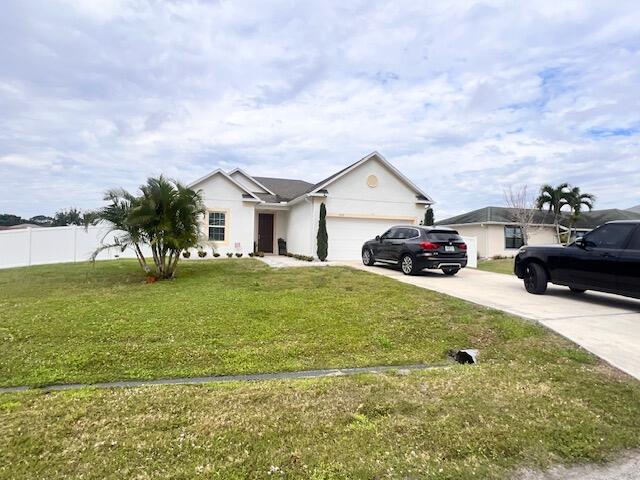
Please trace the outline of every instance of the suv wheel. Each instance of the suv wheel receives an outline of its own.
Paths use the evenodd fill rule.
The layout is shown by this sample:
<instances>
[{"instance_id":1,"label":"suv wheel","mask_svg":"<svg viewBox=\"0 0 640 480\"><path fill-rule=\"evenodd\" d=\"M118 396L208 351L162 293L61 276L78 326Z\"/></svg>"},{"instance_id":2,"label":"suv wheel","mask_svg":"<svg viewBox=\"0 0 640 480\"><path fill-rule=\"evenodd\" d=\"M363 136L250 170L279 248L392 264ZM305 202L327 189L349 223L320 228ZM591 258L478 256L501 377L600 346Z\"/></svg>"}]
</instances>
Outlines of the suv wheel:
<instances>
[{"instance_id":1,"label":"suv wheel","mask_svg":"<svg viewBox=\"0 0 640 480\"><path fill-rule=\"evenodd\" d=\"M454 267L446 267L442 269L443 273L448 276L452 276L457 274L459 272L460 268Z\"/></svg>"},{"instance_id":2,"label":"suv wheel","mask_svg":"<svg viewBox=\"0 0 640 480\"><path fill-rule=\"evenodd\" d=\"M413 275L417 272L416 263L412 256L406 253L401 259L400 265L402 270L403 274L408 275Z\"/></svg>"},{"instance_id":3,"label":"suv wheel","mask_svg":"<svg viewBox=\"0 0 640 480\"><path fill-rule=\"evenodd\" d=\"M544 294L547 288L548 278L545 269L540 265L536 263L529 263L526 267L524 279L524 284L527 291L533 294Z\"/></svg>"},{"instance_id":4,"label":"suv wheel","mask_svg":"<svg viewBox=\"0 0 640 480\"><path fill-rule=\"evenodd\" d=\"M362 255L362 260L363 264L367 266L371 266L375 264L375 259L373 253L370 249L367 248L363 250Z\"/></svg>"}]
</instances>

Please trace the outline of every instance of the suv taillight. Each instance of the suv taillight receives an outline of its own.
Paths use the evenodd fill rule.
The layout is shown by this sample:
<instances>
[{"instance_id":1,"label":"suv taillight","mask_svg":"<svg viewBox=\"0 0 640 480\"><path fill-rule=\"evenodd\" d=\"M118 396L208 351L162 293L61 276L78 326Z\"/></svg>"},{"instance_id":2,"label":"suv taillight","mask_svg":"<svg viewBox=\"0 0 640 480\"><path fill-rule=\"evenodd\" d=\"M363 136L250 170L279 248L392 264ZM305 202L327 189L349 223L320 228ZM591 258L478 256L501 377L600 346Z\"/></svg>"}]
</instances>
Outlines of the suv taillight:
<instances>
[{"instance_id":1,"label":"suv taillight","mask_svg":"<svg viewBox=\"0 0 640 480\"><path fill-rule=\"evenodd\" d=\"M460 243L458 244L457 245L460 250L467 250L467 246L466 243Z\"/></svg>"},{"instance_id":2,"label":"suv taillight","mask_svg":"<svg viewBox=\"0 0 640 480\"><path fill-rule=\"evenodd\" d=\"M420 248L424 250L437 250L440 246L440 244L427 241L424 241L419 243Z\"/></svg>"}]
</instances>

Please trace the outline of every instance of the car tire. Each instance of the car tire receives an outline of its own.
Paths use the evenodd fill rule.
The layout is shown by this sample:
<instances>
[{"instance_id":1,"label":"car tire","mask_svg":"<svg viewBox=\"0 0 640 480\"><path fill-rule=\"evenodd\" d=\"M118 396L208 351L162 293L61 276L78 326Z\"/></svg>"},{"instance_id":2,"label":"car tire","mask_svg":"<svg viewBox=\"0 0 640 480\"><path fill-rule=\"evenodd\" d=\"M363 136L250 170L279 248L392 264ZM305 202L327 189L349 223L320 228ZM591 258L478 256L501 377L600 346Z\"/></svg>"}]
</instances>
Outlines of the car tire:
<instances>
[{"instance_id":1,"label":"car tire","mask_svg":"<svg viewBox=\"0 0 640 480\"><path fill-rule=\"evenodd\" d=\"M586 292L586 289L582 289L573 287L569 287L570 291L573 293L577 294L581 294Z\"/></svg>"},{"instance_id":2,"label":"car tire","mask_svg":"<svg viewBox=\"0 0 640 480\"><path fill-rule=\"evenodd\" d=\"M417 273L417 268L415 259L409 254L406 254L401 257L400 263L400 267L404 275L413 275Z\"/></svg>"},{"instance_id":3,"label":"car tire","mask_svg":"<svg viewBox=\"0 0 640 480\"><path fill-rule=\"evenodd\" d=\"M529 293L536 294L544 294L547 288L548 278L546 271L540 264L532 262L527 264L525 268L524 284L525 288Z\"/></svg>"},{"instance_id":4,"label":"car tire","mask_svg":"<svg viewBox=\"0 0 640 480\"><path fill-rule=\"evenodd\" d=\"M443 273L448 276L453 276L457 274L460 270L460 268L454 267L444 267L446 268L442 268Z\"/></svg>"},{"instance_id":5,"label":"car tire","mask_svg":"<svg viewBox=\"0 0 640 480\"><path fill-rule=\"evenodd\" d=\"M375 258L373 252L369 249L364 249L362 252L362 261L364 265L369 266L373 266L375 262Z\"/></svg>"}]
</instances>

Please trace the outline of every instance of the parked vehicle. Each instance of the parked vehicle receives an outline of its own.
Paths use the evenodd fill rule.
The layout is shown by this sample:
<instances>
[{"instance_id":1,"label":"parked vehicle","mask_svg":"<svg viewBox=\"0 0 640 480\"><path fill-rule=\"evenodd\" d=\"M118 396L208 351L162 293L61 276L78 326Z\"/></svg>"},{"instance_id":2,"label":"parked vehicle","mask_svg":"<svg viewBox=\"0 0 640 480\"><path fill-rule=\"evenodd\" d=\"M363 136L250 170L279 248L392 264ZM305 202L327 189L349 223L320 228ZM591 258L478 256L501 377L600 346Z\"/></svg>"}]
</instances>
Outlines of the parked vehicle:
<instances>
[{"instance_id":1,"label":"parked vehicle","mask_svg":"<svg viewBox=\"0 0 640 480\"><path fill-rule=\"evenodd\" d=\"M449 228L398 225L391 228L381 235L364 243L362 250L362 260L364 264L370 266L377 262L399 265L404 275L412 275L424 269L441 269L447 275L454 275L467 265L467 246L457 231Z\"/></svg>"},{"instance_id":2,"label":"parked vehicle","mask_svg":"<svg viewBox=\"0 0 640 480\"><path fill-rule=\"evenodd\" d=\"M523 279L526 290L534 294L542 294L546 291L548 282L569 287L573 293L582 293L588 290L593 290L640 298L640 221L617 221L609 222L587 233L567 246L554 245L548 246L523 246L515 258L514 271L519 278Z\"/></svg>"}]
</instances>

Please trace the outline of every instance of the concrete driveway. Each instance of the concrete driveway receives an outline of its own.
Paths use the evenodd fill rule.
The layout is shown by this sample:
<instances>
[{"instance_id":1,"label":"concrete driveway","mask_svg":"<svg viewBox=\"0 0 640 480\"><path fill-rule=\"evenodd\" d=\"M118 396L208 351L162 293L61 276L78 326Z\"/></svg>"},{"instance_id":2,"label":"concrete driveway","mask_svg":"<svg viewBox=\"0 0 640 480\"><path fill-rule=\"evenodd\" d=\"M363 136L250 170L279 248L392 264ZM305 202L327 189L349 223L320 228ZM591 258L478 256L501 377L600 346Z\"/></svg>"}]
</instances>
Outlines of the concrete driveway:
<instances>
[{"instance_id":1,"label":"concrete driveway","mask_svg":"<svg viewBox=\"0 0 640 480\"><path fill-rule=\"evenodd\" d=\"M350 262L352 267L393 278L399 281L443 293L539 322L585 348L626 373L640 379L640 300L593 292L577 295L570 292L568 288L550 285L545 296L533 295L526 292L522 282L514 276L464 268L457 276L448 277L439 272L423 272L417 276L405 276L398 270L384 266L367 267L358 262Z\"/></svg>"}]
</instances>

